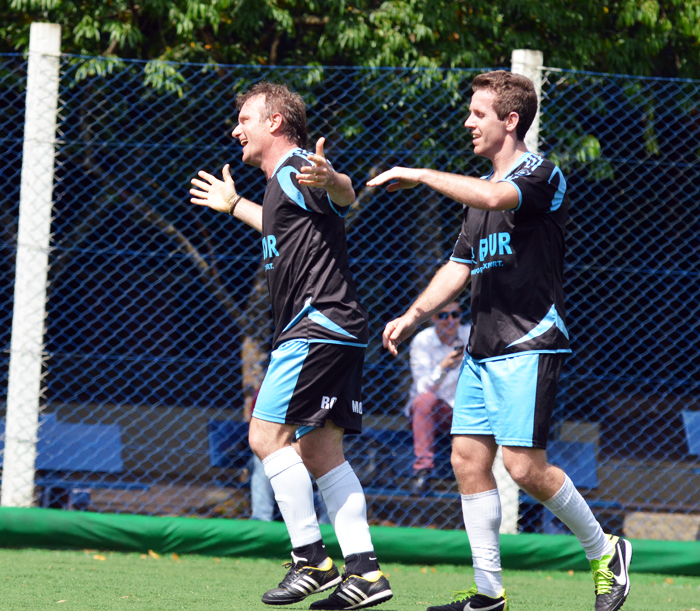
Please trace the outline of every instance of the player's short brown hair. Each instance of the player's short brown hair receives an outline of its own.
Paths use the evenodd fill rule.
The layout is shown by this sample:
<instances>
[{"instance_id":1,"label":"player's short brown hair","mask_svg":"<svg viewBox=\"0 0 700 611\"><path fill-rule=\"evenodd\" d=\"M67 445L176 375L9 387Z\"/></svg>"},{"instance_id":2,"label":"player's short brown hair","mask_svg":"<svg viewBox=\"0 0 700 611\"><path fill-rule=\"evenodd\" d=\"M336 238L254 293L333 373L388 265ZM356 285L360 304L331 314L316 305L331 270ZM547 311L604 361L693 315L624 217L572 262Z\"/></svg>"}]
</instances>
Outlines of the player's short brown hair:
<instances>
[{"instance_id":1,"label":"player's short brown hair","mask_svg":"<svg viewBox=\"0 0 700 611\"><path fill-rule=\"evenodd\" d=\"M493 91L496 95L494 102L494 109L498 117L502 121L512 112L518 113L519 121L516 127L516 135L519 140L523 140L537 113L538 103L537 96L533 82L527 77L502 70L479 74L472 82L472 91L483 90Z\"/></svg>"},{"instance_id":2,"label":"player's short brown hair","mask_svg":"<svg viewBox=\"0 0 700 611\"><path fill-rule=\"evenodd\" d=\"M302 148L306 147L307 142L306 119L306 104L300 95L291 91L286 85L262 81L255 84L245 92L237 96L235 101L237 110L241 109L244 104L251 99L258 96L264 96L265 102L264 111L266 119L279 112L283 119L281 132L293 143Z\"/></svg>"}]
</instances>

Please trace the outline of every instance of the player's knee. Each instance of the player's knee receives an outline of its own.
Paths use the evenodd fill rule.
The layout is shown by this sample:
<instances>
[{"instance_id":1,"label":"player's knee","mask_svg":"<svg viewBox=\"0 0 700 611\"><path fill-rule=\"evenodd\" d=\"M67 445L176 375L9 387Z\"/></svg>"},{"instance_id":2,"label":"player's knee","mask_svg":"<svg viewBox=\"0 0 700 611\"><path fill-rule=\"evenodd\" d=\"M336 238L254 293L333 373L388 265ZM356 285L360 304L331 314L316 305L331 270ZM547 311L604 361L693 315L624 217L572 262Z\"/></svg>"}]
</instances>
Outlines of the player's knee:
<instances>
[{"instance_id":1,"label":"player's knee","mask_svg":"<svg viewBox=\"0 0 700 611\"><path fill-rule=\"evenodd\" d=\"M452 449L450 460L453 470L456 473L461 470L464 463L464 458L457 452L455 448Z\"/></svg>"},{"instance_id":2,"label":"player's knee","mask_svg":"<svg viewBox=\"0 0 700 611\"><path fill-rule=\"evenodd\" d=\"M508 459L504 455L504 466L517 485L522 488L530 488L539 481L541 475L540 471L535 463L521 456Z\"/></svg>"},{"instance_id":3,"label":"player's knee","mask_svg":"<svg viewBox=\"0 0 700 611\"><path fill-rule=\"evenodd\" d=\"M265 430L264 428L256 426L251 421L248 440L252 451L260 460L264 460L268 456L278 450L290 445L291 441L285 431Z\"/></svg>"},{"instance_id":4,"label":"player's knee","mask_svg":"<svg viewBox=\"0 0 700 611\"><path fill-rule=\"evenodd\" d=\"M264 438L258 431L251 427L248 439L250 447L253 452L256 456L262 460L265 456Z\"/></svg>"},{"instance_id":5,"label":"player's knee","mask_svg":"<svg viewBox=\"0 0 700 611\"><path fill-rule=\"evenodd\" d=\"M345 462L344 456L341 449L331 448L326 452L312 452L306 451L301 454L304 464L310 473L316 478L321 477L333 469L339 466Z\"/></svg>"},{"instance_id":6,"label":"player's knee","mask_svg":"<svg viewBox=\"0 0 700 611\"><path fill-rule=\"evenodd\" d=\"M508 472L517 485L522 488L527 488L531 476L526 466L520 464L516 464L506 468Z\"/></svg>"},{"instance_id":7,"label":"player's knee","mask_svg":"<svg viewBox=\"0 0 700 611\"><path fill-rule=\"evenodd\" d=\"M323 476L327 470L325 467L324 462L317 459L316 457L312 458L307 455L309 454L302 454L302 460L304 465L314 478L318 479L316 478Z\"/></svg>"},{"instance_id":8,"label":"player's knee","mask_svg":"<svg viewBox=\"0 0 700 611\"><path fill-rule=\"evenodd\" d=\"M457 449L453 447L451 455L451 462L453 470L458 479L465 477L469 477L481 471L481 466Z\"/></svg>"}]
</instances>

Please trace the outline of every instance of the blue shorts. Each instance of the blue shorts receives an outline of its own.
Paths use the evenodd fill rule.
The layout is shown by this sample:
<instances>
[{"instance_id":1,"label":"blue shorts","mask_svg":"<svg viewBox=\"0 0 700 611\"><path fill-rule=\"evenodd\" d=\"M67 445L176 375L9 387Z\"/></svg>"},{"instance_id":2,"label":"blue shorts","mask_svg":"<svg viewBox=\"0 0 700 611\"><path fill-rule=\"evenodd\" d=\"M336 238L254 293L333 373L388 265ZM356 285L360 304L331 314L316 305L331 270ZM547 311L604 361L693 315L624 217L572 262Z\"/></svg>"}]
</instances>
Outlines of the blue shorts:
<instances>
[{"instance_id":1,"label":"blue shorts","mask_svg":"<svg viewBox=\"0 0 700 611\"><path fill-rule=\"evenodd\" d=\"M462 364L456 392L451 434L484 435L494 436L497 445L529 447L545 449L549 435L551 416L555 402L558 380L566 355L546 353L528 353L492 360L476 362L467 353Z\"/></svg>"},{"instance_id":2,"label":"blue shorts","mask_svg":"<svg viewBox=\"0 0 700 611\"><path fill-rule=\"evenodd\" d=\"M269 366L256 400L253 416L258 419L270 422L298 425L297 438L315 428L323 428L327 418L348 433L362 433L362 374L365 348L356 346L318 342L296 339L282 343L272 352Z\"/></svg>"}]
</instances>

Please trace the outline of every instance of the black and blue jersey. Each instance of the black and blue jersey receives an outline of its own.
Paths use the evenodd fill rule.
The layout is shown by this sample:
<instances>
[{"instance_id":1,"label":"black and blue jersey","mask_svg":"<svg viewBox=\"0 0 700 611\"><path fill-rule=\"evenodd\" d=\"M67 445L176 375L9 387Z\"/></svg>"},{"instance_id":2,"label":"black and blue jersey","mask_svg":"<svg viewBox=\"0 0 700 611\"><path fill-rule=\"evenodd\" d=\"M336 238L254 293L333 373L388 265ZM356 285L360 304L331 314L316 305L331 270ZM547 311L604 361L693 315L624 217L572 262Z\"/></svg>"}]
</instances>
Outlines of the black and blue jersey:
<instances>
[{"instance_id":1,"label":"black and blue jersey","mask_svg":"<svg viewBox=\"0 0 700 611\"><path fill-rule=\"evenodd\" d=\"M368 318L366 310L360 301L349 267L344 220L349 208L335 206L324 189L307 187L299 184L296 177L302 167L312 165L308 158L309 152L299 148L291 151L280 160L268 182L263 201L262 226L262 251L269 291L274 325L273 350L282 342L293 339L366 346L368 339Z\"/></svg>"},{"instance_id":2,"label":"black and blue jersey","mask_svg":"<svg viewBox=\"0 0 700 611\"><path fill-rule=\"evenodd\" d=\"M519 193L519 204L515 209L502 211L486 211L465 206L462 228L450 260L469 265L471 269L471 297L472 325L468 353L477 361L496 358L524 352L555 353L570 353L568 332L566 327L563 282L564 242L568 203L566 179L556 165L538 155L525 153L502 180L513 185Z\"/></svg>"}]
</instances>

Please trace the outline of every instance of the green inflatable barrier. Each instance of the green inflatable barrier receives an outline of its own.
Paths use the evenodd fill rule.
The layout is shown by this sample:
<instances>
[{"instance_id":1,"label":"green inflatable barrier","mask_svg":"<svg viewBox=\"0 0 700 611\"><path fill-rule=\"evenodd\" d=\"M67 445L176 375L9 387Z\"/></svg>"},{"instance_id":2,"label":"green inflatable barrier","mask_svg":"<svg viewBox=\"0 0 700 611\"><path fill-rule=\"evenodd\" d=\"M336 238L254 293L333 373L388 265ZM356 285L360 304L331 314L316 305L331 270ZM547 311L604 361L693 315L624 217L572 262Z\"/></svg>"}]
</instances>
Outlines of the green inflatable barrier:
<instances>
[{"instance_id":1,"label":"green inflatable barrier","mask_svg":"<svg viewBox=\"0 0 700 611\"><path fill-rule=\"evenodd\" d=\"M286 558L291 550L285 526L280 522L262 522L247 520L205 519L174 517L157 517L122 514L105 514L34 508L0 508L0 542L5 547L70 548L88 548L119 551L214 555ZM371 527L373 541L380 561L413 564L471 564L471 553L466 532L413 528ZM578 542L573 536L560 535L521 534L500 536L503 568L530 570L588 570L589 566ZM633 544L634 555L630 571L700 576L700 543L635 540ZM332 527L324 525L321 529L329 554L337 560L342 558Z\"/></svg>"}]
</instances>

